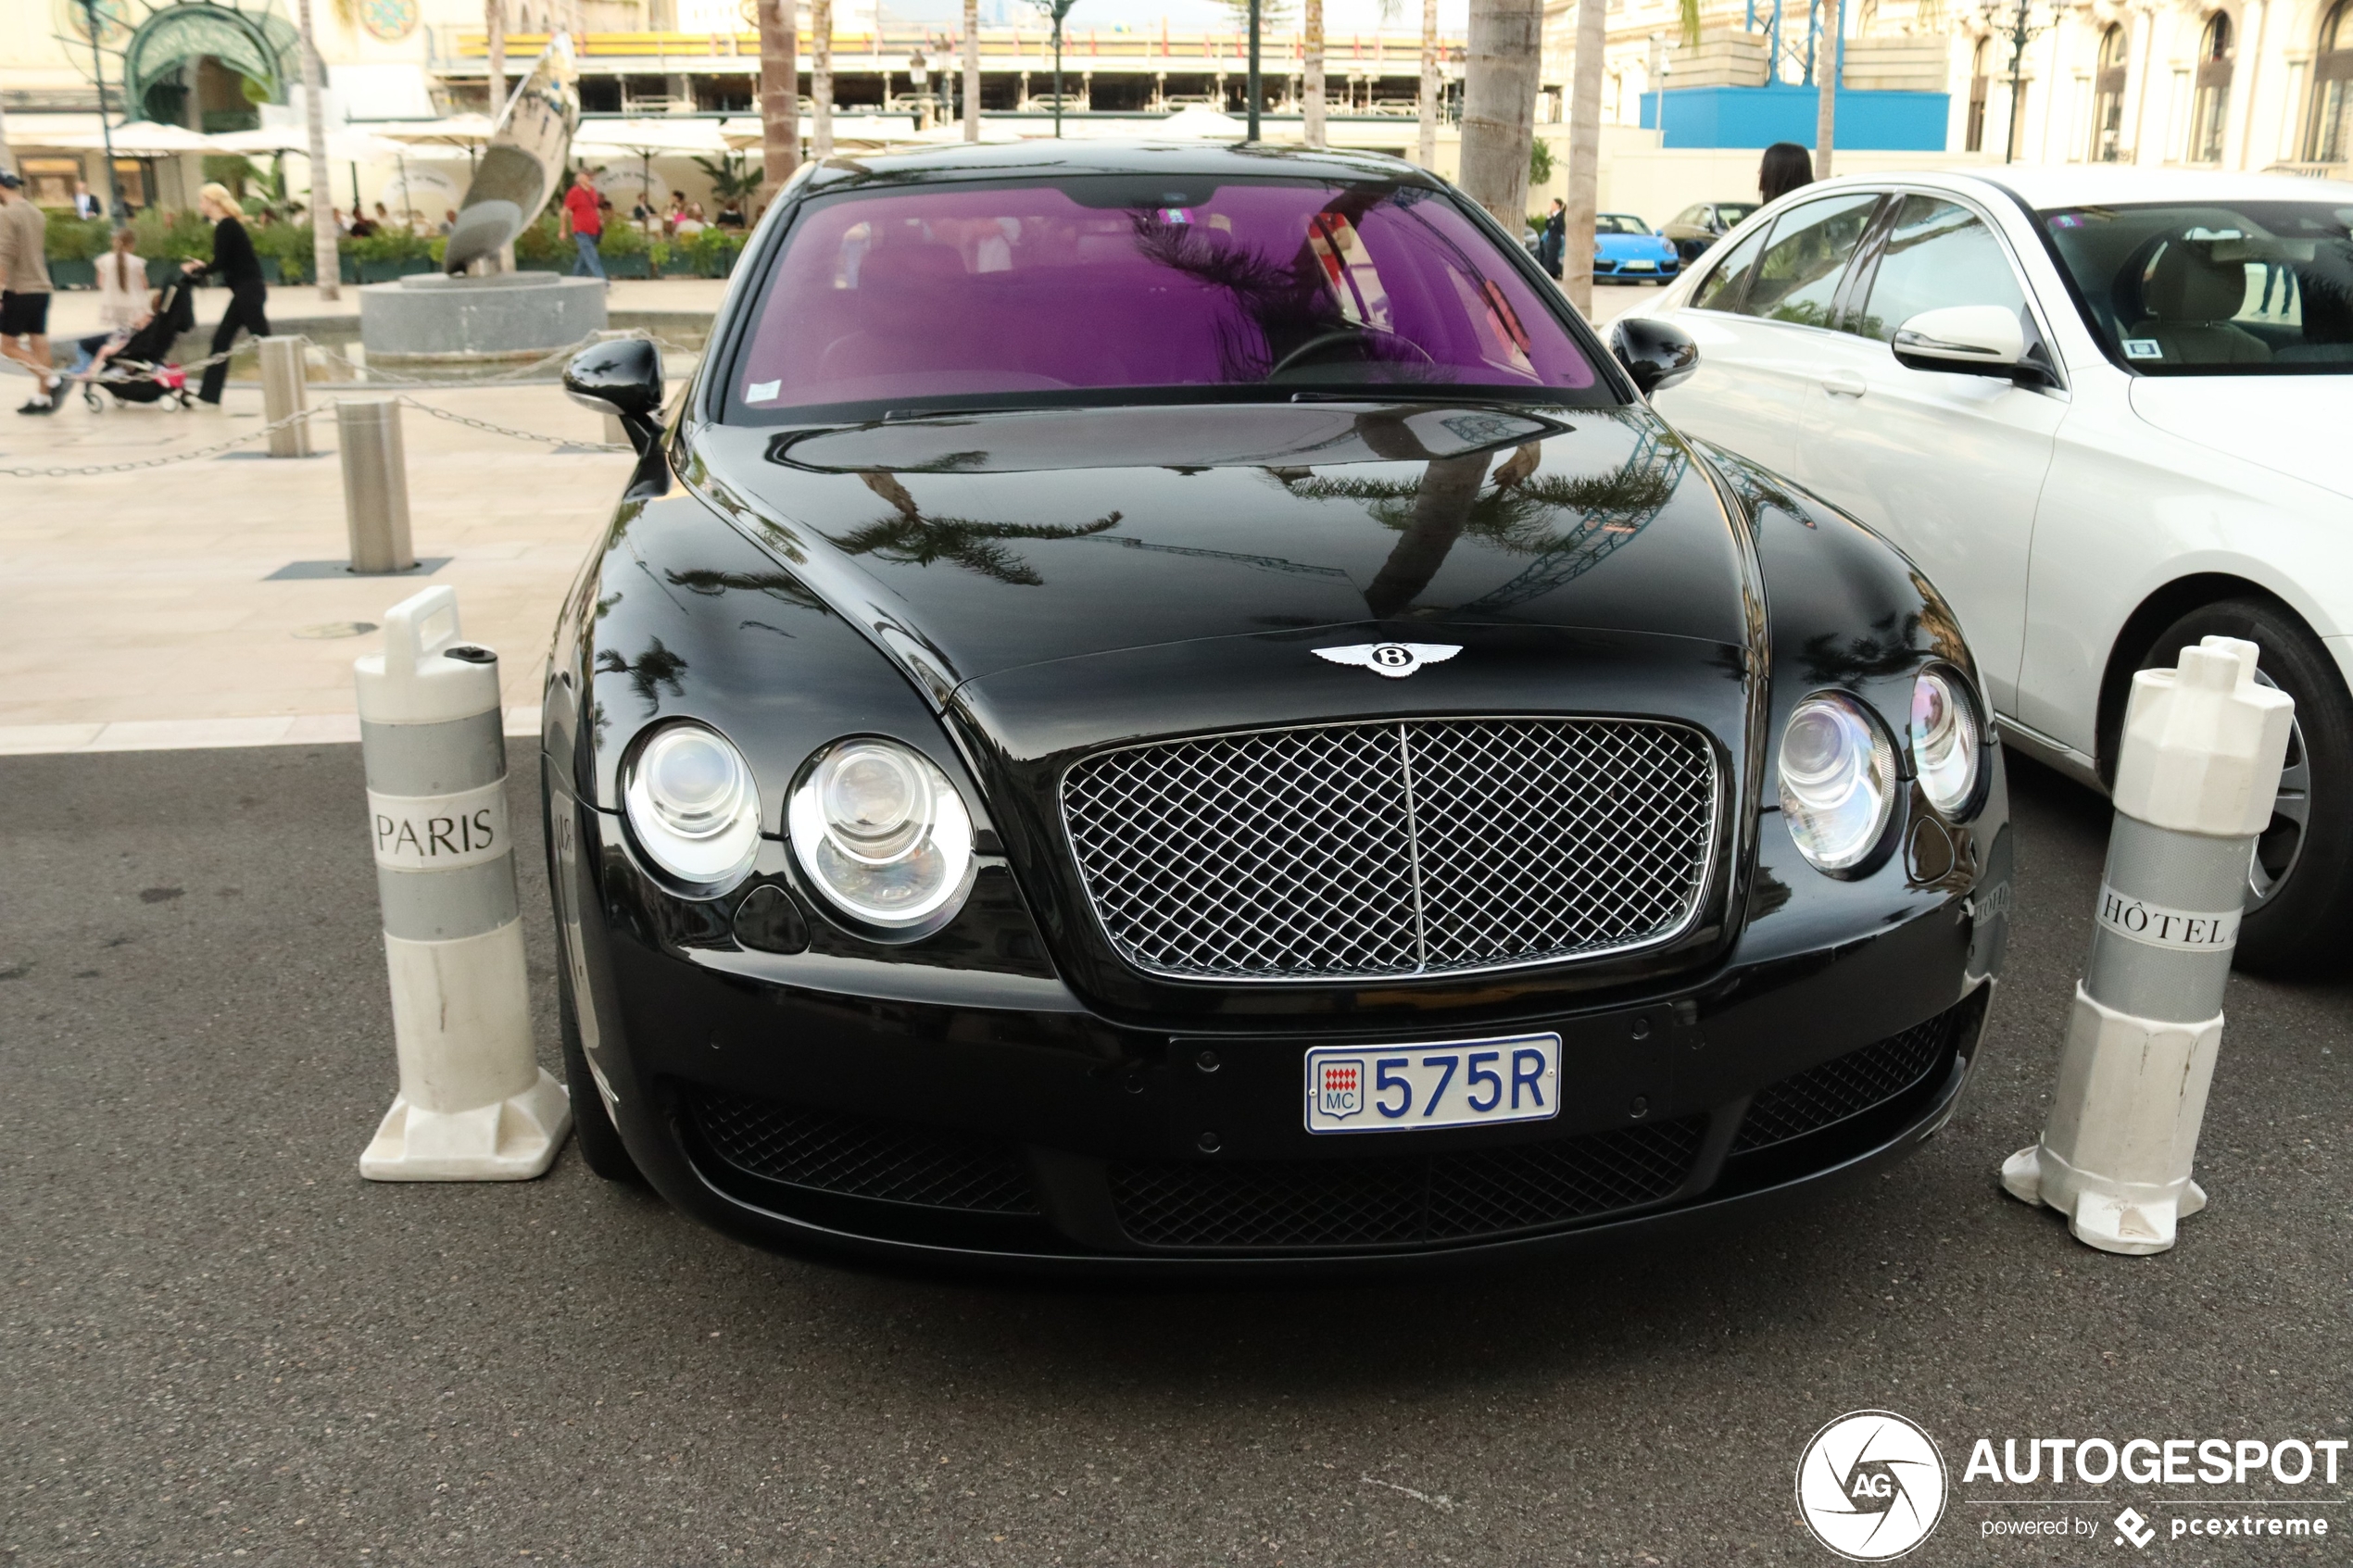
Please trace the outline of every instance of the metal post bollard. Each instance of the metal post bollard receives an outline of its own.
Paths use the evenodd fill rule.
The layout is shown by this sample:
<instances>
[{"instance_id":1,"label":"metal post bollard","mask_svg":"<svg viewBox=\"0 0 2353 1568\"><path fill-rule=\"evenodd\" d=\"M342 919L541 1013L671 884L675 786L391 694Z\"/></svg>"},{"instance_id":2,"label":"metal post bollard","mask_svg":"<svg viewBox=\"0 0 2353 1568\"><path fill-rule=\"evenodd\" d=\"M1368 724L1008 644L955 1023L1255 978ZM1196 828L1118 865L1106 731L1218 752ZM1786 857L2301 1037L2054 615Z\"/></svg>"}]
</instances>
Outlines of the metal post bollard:
<instances>
[{"instance_id":1,"label":"metal post bollard","mask_svg":"<svg viewBox=\"0 0 2353 1568\"><path fill-rule=\"evenodd\" d=\"M259 339L259 363L265 404L265 420L273 425L308 408L305 355L307 340L298 336L271 335ZM269 438L269 451L271 458L304 458L311 455L308 420L296 420L282 428L273 430Z\"/></svg>"},{"instance_id":2,"label":"metal post bollard","mask_svg":"<svg viewBox=\"0 0 2353 1568\"><path fill-rule=\"evenodd\" d=\"M410 570L417 564L411 543L399 405L391 399L343 400L335 406L352 572L367 574L387 574Z\"/></svg>"},{"instance_id":3,"label":"metal post bollard","mask_svg":"<svg viewBox=\"0 0 2353 1568\"><path fill-rule=\"evenodd\" d=\"M2002 1167L2003 1186L2015 1198L2068 1212L2073 1236L2093 1248L2121 1254L2158 1253L2175 1245L2178 1218L2204 1208L2207 1194L2190 1178L2222 1027L2221 1004L2239 926L2254 839L2270 820L2292 722L2293 699L2255 679L2259 648L2245 641L2211 635L2181 654L2178 670L2146 670L2134 676L2114 788L2115 820L2086 971L2079 985L2048 1120L2037 1145L2016 1153Z\"/></svg>"},{"instance_id":4,"label":"metal post bollard","mask_svg":"<svg viewBox=\"0 0 2353 1568\"><path fill-rule=\"evenodd\" d=\"M382 1181L522 1180L546 1173L572 1125L565 1090L535 1060L506 793L497 658L490 649L461 643L455 591L435 585L404 601L384 615L384 652L356 660L359 707L399 1072L400 1092L359 1161L362 1176Z\"/></svg>"}]
</instances>

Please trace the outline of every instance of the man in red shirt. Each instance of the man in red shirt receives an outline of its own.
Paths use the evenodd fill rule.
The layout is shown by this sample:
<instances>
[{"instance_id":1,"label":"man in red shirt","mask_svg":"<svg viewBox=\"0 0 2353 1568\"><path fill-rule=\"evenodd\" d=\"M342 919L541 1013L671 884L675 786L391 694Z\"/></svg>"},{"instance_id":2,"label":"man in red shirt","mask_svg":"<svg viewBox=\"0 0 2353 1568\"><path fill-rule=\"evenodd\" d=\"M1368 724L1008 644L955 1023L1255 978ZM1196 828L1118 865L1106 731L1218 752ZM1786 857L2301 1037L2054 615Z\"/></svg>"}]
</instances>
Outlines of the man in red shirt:
<instances>
[{"instance_id":1,"label":"man in red shirt","mask_svg":"<svg viewBox=\"0 0 2353 1568\"><path fill-rule=\"evenodd\" d=\"M564 220L576 244L578 255L571 275L605 279L598 246L601 232L601 219L593 178L585 170L575 175L573 183L563 198Z\"/></svg>"}]
</instances>

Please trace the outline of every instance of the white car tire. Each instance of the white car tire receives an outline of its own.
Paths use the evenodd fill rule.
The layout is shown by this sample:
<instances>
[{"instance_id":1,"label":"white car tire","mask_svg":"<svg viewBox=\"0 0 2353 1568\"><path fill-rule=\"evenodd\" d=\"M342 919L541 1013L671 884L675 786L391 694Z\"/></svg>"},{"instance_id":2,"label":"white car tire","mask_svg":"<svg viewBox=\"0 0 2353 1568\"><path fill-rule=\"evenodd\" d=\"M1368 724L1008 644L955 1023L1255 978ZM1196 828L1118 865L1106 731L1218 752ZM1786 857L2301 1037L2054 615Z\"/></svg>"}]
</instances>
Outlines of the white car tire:
<instances>
[{"instance_id":1,"label":"white car tire","mask_svg":"<svg viewBox=\"0 0 2353 1568\"><path fill-rule=\"evenodd\" d=\"M2137 668L2172 667L2182 648L2215 633L2256 642L2263 676L2296 699L2297 719L2272 825L2259 841L2248 905L2236 954L2236 966L2252 972L2289 976L2342 969L2343 942L2353 922L2353 703L2334 662L2312 634L2284 608L2261 598L2222 600L2188 612L2163 631L2142 656Z\"/></svg>"}]
</instances>

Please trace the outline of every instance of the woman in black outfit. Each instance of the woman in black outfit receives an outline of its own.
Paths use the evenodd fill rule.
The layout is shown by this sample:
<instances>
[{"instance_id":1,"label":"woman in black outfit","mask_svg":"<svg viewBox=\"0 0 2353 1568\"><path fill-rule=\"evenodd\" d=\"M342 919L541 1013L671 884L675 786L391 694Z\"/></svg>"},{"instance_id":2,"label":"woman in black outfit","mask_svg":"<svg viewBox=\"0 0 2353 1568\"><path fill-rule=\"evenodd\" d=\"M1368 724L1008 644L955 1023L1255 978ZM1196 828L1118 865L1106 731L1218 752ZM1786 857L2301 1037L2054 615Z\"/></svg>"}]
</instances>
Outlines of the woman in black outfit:
<instances>
[{"instance_id":1,"label":"woman in black outfit","mask_svg":"<svg viewBox=\"0 0 2353 1568\"><path fill-rule=\"evenodd\" d=\"M231 298L214 335L210 353L220 357L233 343L241 326L257 336L270 335L265 308L267 291L256 253L241 221L242 208L230 192L220 183L207 183L199 193L199 212L215 223L213 257L208 264L190 259L183 268L192 277L217 273L231 292ZM219 407L229 368L225 358L206 368L198 395L203 404Z\"/></svg>"}]
</instances>

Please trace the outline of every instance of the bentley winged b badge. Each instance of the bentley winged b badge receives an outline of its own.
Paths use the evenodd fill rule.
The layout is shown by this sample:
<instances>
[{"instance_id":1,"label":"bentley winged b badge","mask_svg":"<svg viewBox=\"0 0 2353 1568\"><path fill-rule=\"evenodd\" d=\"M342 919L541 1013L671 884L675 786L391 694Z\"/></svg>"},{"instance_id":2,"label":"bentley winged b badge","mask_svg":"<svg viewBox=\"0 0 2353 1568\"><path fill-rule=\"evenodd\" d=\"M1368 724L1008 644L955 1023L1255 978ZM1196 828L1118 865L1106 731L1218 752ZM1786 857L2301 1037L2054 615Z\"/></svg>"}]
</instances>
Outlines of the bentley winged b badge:
<instances>
[{"instance_id":1,"label":"bentley winged b badge","mask_svg":"<svg viewBox=\"0 0 2353 1568\"><path fill-rule=\"evenodd\" d=\"M1450 659L1462 650L1459 645L1384 642L1313 649L1319 658L1338 664L1361 666L1388 678L1402 678L1412 674L1426 664L1434 664Z\"/></svg>"}]
</instances>

